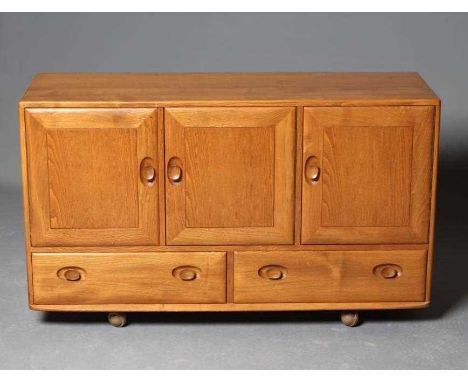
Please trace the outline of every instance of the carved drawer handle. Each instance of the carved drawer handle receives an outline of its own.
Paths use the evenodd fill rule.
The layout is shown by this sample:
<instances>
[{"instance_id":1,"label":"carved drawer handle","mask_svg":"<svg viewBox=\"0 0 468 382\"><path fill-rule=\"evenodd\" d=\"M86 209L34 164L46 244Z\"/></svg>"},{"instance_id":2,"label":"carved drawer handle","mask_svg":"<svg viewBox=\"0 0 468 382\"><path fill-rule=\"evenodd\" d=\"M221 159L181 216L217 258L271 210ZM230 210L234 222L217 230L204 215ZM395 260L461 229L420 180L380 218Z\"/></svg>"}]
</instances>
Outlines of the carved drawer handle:
<instances>
[{"instance_id":1,"label":"carved drawer handle","mask_svg":"<svg viewBox=\"0 0 468 382\"><path fill-rule=\"evenodd\" d=\"M263 267L258 270L258 272L259 276L273 281L277 281L285 278L287 274L287 270L285 267L278 265L268 265Z\"/></svg>"},{"instance_id":2,"label":"carved drawer handle","mask_svg":"<svg viewBox=\"0 0 468 382\"><path fill-rule=\"evenodd\" d=\"M85 277L86 273L84 269L77 267L65 267L61 269L57 272L57 276L61 279L67 281L76 282L81 280Z\"/></svg>"},{"instance_id":3,"label":"carved drawer handle","mask_svg":"<svg viewBox=\"0 0 468 382\"><path fill-rule=\"evenodd\" d=\"M304 172L306 180L311 184L313 184L317 183L320 177L321 170L320 170L318 157L312 156L307 159L305 166Z\"/></svg>"},{"instance_id":4,"label":"carved drawer handle","mask_svg":"<svg viewBox=\"0 0 468 382\"><path fill-rule=\"evenodd\" d=\"M400 277L402 273L402 268L399 266L395 264L381 264L375 267L374 266L373 272L377 277L381 277L385 279L394 279Z\"/></svg>"},{"instance_id":5,"label":"carved drawer handle","mask_svg":"<svg viewBox=\"0 0 468 382\"><path fill-rule=\"evenodd\" d=\"M169 160L167 170L167 174L169 181L173 184L179 183L182 179L183 175L182 167L180 159L176 157L174 157Z\"/></svg>"},{"instance_id":6,"label":"carved drawer handle","mask_svg":"<svg viewBox=\"0 0 468 382\"><path fill-rule=\"evenodd\" d=\"M153 162L151 158L147 157L141 161L140 168L140 178L143 183L147 186L151 186L154 184L156 177L156 171L153 165Z\"/></svg>"},{"instance_id":7,"label":"carved drawer handle","mask_svg":"<svg viewBox=\"0 0 468 382\"><path fill-rule=\"evenodd\" d=\"M192 266L182 266L175 268L172 272L173 276L183 281L193 281L199 278L201 274L201 270L199 268Z\"/></svg>"}]
</instances>

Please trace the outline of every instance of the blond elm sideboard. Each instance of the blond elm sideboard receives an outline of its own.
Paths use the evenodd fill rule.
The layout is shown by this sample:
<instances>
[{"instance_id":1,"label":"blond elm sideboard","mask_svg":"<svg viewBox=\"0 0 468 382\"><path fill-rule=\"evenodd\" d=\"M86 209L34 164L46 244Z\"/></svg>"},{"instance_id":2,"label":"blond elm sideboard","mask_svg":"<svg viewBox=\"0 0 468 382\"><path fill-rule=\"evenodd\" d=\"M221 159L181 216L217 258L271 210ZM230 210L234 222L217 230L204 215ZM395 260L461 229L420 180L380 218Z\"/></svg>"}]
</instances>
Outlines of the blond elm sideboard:
<instances>
[{"instance_id":1,"label":"blond elm sideboard","mask_svg":"<svg viewBox=\"0 0 468 382\"><path fill-rule=\"evenodd\" d=\"M230 311L339 310L344 324L356 326L361 310L419 308L428 306L430 298L440 107L440 100L417 73L99 73L46 73L36 75L19 103L19 110L25 231L30 308L45 311L107 311L110 324L124 326L127 311Z\"/></svg>"}]
</instances>

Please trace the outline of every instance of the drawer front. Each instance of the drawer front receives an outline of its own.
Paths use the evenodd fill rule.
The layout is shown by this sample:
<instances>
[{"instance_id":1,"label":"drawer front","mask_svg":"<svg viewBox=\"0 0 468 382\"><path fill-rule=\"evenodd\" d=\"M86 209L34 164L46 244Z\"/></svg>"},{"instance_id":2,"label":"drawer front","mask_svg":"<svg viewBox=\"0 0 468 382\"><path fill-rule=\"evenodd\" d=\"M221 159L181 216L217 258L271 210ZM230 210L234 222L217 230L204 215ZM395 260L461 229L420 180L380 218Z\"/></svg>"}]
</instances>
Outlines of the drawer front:
<instances>
[{"instance_id":1,"label":"drawer front","mask_svg":"<svg viewBox=\"0 0 468 382\"><path fill-rule=\"evenodd\" d=\"M427 254L425 250L399 250L397 251L312 251L236 252L234 258L234 299L235 303L312 302L385 302L424 301Z\"/></svg>"},{"instance_id":2,"label":"drawer front","mask_svg":"<svg viewBox=\"0 0 468 382\"><path fill-rule=\"evenodd\" d=\"M175 252L167 253L83 254L60 254L44 253L32 255L34 304L123 304L178 303L224 303L226 299L226 261L224 252L189 252L185 253Z\"/></svg>"}]
</instances>

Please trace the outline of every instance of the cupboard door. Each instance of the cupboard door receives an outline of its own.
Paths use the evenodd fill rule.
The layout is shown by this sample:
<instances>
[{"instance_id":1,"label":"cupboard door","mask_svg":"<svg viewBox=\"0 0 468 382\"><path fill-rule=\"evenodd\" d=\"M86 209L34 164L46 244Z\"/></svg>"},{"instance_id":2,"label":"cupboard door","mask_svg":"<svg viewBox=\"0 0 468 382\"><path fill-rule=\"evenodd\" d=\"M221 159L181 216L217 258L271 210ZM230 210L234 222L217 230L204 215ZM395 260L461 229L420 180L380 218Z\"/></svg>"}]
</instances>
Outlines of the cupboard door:
<instances>
[{"instance_id":1,"label":"cupboard door","mask_svg":"<svg viewBox=\"0 0 468 382\"><path fill-rule=\"evenodd\" d=\"M302 243L423 243L428 241L434 114L433 107L412 106L408 107L329 107L305 108L304 115L302 205Z\"/></svg>"},{"instance_id":2,"label":"cupboard door","mask_svg":"<svg viewBox=\"0 0 468 382\"><path fill-rule=\"evenodd\" d=\"M202 108L170 108L165 110L166 158L166 231L168 244L288 244L293 242L295 127L295 109L287 107L238 107Z\"/></svg>"},{"instance_id":3,"label":"cupboard door","mask_svg":"<svg viewBox=\"0 0 468 382\"><path fill-rule=\"evenodd\" d=\"M154 109L26 109L27 145L32 244L36 246L51 245L121 245L158 244L158 218L157 153L157 115Z\"/></svg>"}]
</instances>

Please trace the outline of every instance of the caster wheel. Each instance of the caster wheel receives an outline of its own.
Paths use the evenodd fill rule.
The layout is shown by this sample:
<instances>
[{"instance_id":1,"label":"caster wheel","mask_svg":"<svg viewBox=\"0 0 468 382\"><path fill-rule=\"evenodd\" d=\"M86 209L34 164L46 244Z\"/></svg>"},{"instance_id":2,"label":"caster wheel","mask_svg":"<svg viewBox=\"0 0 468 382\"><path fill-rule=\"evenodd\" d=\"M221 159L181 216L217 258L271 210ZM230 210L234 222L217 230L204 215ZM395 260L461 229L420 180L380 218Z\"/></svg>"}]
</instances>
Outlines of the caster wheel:
<instances>
[{"instance_id":1,"label":"caster wheel","mask_svg":"<svg viewBox=\"0 0 468 382\"><path fill-rule=\"evenodd\" d=\"M108 316L108 321L112 326L117 327L123 327L126 325L127 321L127 317L125 313L109 313Z\"/></svg>"},{"instance_id":2,"label":"caster wheel","mask_svg":"<svg viewBox=\"0 0 468 382\"><path fill-rule=\"evenodd\" d=\"M345 325L349 327L354 327L359 325L359 313L355 312L342 312L341 315L341 322Z\"/></svg>"}]
</instances>

